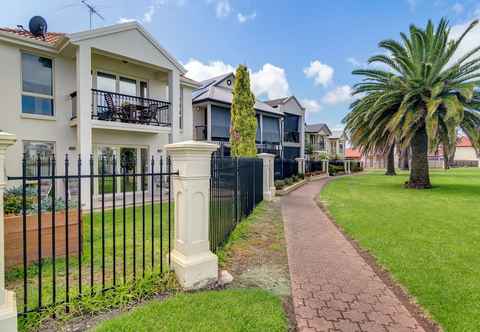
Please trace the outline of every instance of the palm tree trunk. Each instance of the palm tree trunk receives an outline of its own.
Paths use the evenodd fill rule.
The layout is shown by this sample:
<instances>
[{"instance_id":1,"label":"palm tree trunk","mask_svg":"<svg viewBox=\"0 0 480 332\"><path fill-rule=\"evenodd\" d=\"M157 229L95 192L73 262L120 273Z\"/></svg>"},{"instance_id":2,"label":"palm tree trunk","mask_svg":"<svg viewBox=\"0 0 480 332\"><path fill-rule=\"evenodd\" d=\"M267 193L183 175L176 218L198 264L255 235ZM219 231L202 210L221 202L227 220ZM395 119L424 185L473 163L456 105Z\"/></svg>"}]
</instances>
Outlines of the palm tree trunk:
<instances>
[{"instance_id":1,"label":"palm tree trunk","mask_svg":"<svg viewBox=\"0 0 480 332\"><path fill-rule=\"evenodd\" d=\"M401 170L409 170L409 148L406 148L402 150L400 160L400 166L399 166Z\"/></svg>"},{"instance_id":2,"label":"palm tree trunk","mask_svg":"<svg viewBox=\"0 0 480 332\"><path fill-rule=\"evenodd\" d=\"M430 181L429 175L428 154L428 141L426 132L425 127L421 127L423 128L418 129L415 135L412 140L411 146L412 150L412 158L411 165L410 178L406 185L407 188L423 189L432 188Z\"/></svg>"},{"instance_id":3,"label":"palm tree trunk","mask_svg":"<svg viewBox=\"0 0 480 332\"><path fill-rule=\"evenodd\" d=\"M444 170L446 170L450 169L450 161L449 154L445 152L445 150L443 151L444 163Z\"/></svg>"},{"instance_id":4,"label":"palm tree trunk","mask_svg":"<svg viewBox=\"0 0 480 332\"><path fill-rule=\"evenodd\" d=\"M392 144L389 150L387 157L387 167L385 175L390 176L394 176L396 175L395 168L395 144Z\"/></svg>"}]
</instances>

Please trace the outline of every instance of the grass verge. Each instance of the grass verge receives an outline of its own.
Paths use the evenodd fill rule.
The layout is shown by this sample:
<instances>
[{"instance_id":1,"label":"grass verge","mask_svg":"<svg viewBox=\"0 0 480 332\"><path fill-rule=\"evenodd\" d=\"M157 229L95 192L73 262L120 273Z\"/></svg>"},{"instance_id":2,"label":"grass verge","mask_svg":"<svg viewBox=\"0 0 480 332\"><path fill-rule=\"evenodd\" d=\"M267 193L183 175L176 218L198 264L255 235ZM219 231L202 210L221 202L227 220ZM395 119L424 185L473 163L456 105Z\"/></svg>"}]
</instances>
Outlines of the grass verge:
<instances>
[{"instance_id":1,"label":"grass verge","mask_svg":"<svg viewBox=\"0 0 480 332\"><path fill-rule=\"evenodd\" d=\"M377 262L391 273L394 279L404 286L417 301L446 331L480 331L480 285L477 280L480 273L480 256L478 256L478 243L480 243L480 205L477 200L480 195L480 169L455 169L447 172L434 170L431 175L434 188L430 190L406 190L402 185L407 178L407 173L402 173L395 177L388 177L380 173L372 173L361 176L340 178L329 183L321 193L321 198L339 226L363 248L376 258Z\"/></svg>"}]
</instances>

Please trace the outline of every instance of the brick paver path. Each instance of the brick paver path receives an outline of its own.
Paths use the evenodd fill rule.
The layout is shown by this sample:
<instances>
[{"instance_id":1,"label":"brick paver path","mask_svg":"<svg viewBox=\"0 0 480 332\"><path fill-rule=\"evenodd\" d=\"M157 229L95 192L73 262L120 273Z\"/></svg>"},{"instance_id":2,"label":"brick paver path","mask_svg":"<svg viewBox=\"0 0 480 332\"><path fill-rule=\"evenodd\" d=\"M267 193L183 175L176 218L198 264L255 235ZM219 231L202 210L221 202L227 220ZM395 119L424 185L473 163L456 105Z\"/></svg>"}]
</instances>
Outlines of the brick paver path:
<instances>
[{"instance_id":1,"label":"brick paver path","mask_svg":"<svg viewBox=\"0 0 480 332\"><path fill-rule=\"evenodd\" d=\"M394 294L356 251L315 203L314 198L320 191L326 180L320 180L306 185L282 199L282 210L285 221L289 264L291 277L293 301L299 331L425 331Z\"/></svg>"}]
</instances>

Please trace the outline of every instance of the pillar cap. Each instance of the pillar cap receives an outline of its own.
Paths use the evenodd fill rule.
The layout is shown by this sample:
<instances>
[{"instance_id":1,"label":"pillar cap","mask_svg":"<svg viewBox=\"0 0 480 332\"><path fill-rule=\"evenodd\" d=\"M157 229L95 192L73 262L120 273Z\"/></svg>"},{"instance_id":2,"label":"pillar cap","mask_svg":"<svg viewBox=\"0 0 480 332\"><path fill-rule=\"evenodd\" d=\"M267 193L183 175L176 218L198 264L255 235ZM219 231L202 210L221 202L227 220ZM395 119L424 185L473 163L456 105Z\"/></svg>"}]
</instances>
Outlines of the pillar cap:
<instances>
[{"instance_id":1,"label":"pillar cap","mask_svg":"<svg viewBox=\"0 0 480 332\"><path fill-rule=\"evenodd\" d=\"M274 158L275 156L274 154L264 153L261 153L257 154L257 157L262 158Z\"/></svg>"},{"instance_id":2,"label":"pillar cap","mask_svg":"<svg viewBox=\"0 0 480 332\"><path fill-rule=\"evenodd\" d=\"M1 132L0 130L0 146L7 147L14 144L17 140L15 135L5 132Z\"/></svg>"},{"instance_id":3,"label":"pillar cap","mask_svg":"<svg viewBox=\"0 0 480 332\"><path fill-rule=\"evenodd\" d=\"M175 153L177 152L181 153L194 152L198 152L211 153L218 150L219 146L216 144L201 142L191 140L177 143L169 144L165 146L166 151Z\"/></svg>"}]
</instances>

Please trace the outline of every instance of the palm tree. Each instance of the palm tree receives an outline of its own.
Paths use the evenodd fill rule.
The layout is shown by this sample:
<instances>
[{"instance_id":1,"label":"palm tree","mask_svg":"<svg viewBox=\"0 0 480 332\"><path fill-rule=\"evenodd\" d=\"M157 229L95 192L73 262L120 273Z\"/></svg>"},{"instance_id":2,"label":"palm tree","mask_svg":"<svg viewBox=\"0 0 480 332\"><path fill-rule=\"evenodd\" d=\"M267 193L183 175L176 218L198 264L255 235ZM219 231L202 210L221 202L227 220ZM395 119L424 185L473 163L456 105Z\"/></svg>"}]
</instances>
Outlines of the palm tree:
<instances>
[{"instance_id":1,"label":"palm tree","mask_svg":"<svg viewBox=\"0 0 480 332\"><path fill-rule=\"evenodd\" d=\"M368 63L381 63L386 69L369 69L355 70L353 74L363 76L363 81L355 85L353 94L362 96L351 105L351 112L345 117L346 129L354 144L369 150L378 148L379 141L383 139L390 144L397 140L400 149L411 147L412 160L409 180L405 185L410 188L431 188L428 164L428 151L436 149L439 144L451 151L455 143L457 127L461 129L470 139L477 150L480 146L480 94L476 89L480 84L480 57L475 57L480 50L480 46L461 56L455 53L464 38L479 22L473 21L458 39L451 38L449 24L443 18L436 27L430 20L424 30L411 24L409 34L400 33L401 41L387 40L380 42L379 46L387 51L387 54L377 55L370 58Z\"/></svg>"}]
</instances>

